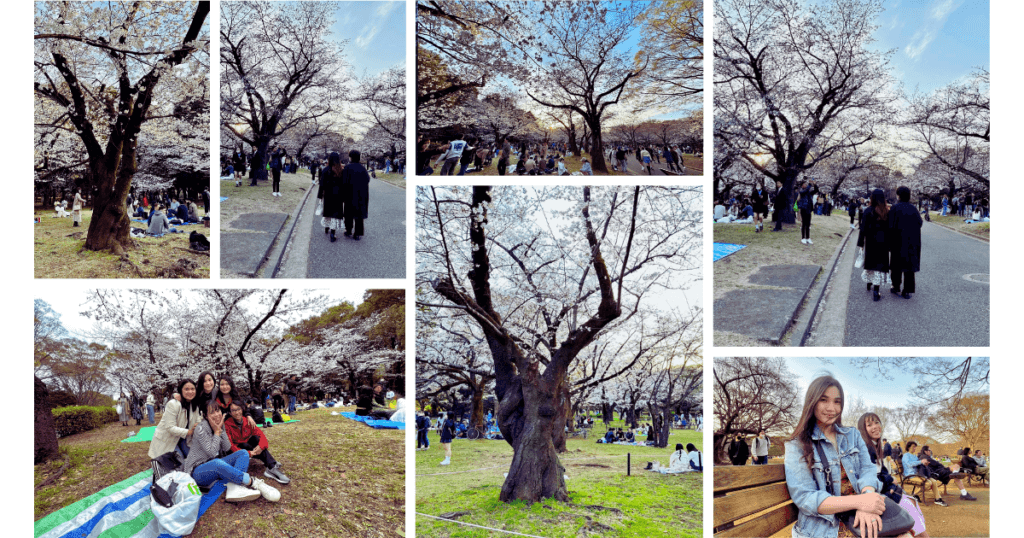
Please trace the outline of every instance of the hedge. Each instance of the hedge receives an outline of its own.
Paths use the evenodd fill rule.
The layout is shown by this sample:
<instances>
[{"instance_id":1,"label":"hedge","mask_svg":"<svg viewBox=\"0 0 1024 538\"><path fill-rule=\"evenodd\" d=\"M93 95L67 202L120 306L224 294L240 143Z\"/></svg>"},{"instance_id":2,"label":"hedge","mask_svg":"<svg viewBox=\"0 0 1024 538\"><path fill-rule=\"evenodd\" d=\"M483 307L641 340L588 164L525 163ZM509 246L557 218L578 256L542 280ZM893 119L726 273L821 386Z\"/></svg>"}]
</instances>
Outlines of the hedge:
<instances>
[{"instance_id":1,"label":"hedge","mask_svg":"<svg viewBox=\"0 0 1024 538\"><path fill-rule=\"evenodd\" d=\"M59 437L64 437L97 428L108 422L118 421L117 413L113 408L107 407L72 406L58 408L53 410L55 428Z\"/></svg>"}]
</instances>

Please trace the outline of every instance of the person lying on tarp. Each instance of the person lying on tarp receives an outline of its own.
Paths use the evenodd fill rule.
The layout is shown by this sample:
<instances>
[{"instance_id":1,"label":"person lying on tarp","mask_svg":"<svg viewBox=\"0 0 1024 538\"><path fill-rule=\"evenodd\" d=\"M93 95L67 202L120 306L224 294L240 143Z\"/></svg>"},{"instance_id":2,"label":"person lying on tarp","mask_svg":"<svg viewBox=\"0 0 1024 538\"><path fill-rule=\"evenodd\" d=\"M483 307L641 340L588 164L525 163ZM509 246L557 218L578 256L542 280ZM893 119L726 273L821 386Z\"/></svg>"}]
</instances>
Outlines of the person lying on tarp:
<instances>
[{"instance_id":1,"label":"person lying on tarp","mask_svg":"<svg viewBox=\"0 0 1024 538\"><path fill-rule=\"evenodd\" d=\"M281 469L281 465L269 452L269 442L262 430L251 422L252 418L245 416L245 411L239 401L235 400L229 404L230 417L225 420L225 426L231 445L232 452L243 450L247 451L251 459L258 459L263 462L266 468L264 474L267 478L271 478L282 484L289 484L290 480Z\"/></svg>"},{"instance_id":2,"label":"person lying on tarp","mask_svg":"<svg viewBox=\"0 0 1024 538\"><path fill-rule=\"evenodd\" d=\"M369 416L374 419L383 420L388 420L392 412L387 406L385 397L384 386L379 383L373 388L364 385L359 388L359 393L356 405L356 415L361 416Z\"/></svg>"}]
</instances>

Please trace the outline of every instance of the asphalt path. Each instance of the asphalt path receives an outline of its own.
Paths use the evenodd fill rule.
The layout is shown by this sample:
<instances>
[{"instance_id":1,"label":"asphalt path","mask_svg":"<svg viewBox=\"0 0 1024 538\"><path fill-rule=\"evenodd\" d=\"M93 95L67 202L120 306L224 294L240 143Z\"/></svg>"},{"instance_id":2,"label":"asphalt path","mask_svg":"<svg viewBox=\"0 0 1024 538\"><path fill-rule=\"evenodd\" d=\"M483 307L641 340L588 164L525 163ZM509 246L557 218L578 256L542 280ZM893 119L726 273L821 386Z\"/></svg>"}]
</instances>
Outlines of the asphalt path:
<instances>
[{"instance_id":1,"label":"asphalt path","mask_svg":"<svg viewBox=\"0 0 1024 538\"><path fill-rule=\"evenodd\" d=\"M880 290L882 299L875 303L861 278L861 269L852 269L846 317L845 346L886 346L971 347L990 346L989 316L990 298L989 273L989 244L926 222L922 230L922 252L921 271L916 274L916 293L908 300L891 294L887 287Z\"/></svg>"},{"instance_id":2,"label":"asphalt path","mask_svg":"<svg viewBox=\"0 0 1024 538\"><path fill-rule=\"evenodd\" d=\"M305 277L310 278L404 278L406 266L406 190L372 178L369 185L369 199L368 218L364 222L365 235L357 241L343 235L343 226L337 231L337 241L332 244L321 223L321 217L313 215L316 205L316 193L314 189L304 208L298 225L306 227L309 232L297 235L292 241L308 242L308 255L289 257L299 263L305 260ZM291 248L302 248L302 244L295 244Z\"/></svg>"},{"instance_id":3,"label":"asphalt path","mask_svg":"<svg viewBox=\"0 0 1024 538\"><path fill-rule=\"evenodd\" d=\"M660 165L652 156L651 169L651 174L643 167L642 163L635 158L635 152L627 152L627 165L628 173L632 175L653 175L662 176L675 174L666 174L662 172L661 168L670 169L662 156ZM608 162L609 170L616 162L613 160Z\"/></svg>"}]
</instances>

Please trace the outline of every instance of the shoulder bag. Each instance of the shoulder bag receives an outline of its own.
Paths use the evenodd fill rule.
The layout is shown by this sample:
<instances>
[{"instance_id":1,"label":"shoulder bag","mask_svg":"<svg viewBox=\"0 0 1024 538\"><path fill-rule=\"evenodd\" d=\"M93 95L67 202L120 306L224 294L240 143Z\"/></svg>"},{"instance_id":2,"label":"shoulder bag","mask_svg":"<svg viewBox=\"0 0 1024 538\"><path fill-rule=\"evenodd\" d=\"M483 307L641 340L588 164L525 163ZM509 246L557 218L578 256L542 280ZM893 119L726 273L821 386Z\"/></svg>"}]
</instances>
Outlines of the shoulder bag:
<instances>
[{"instance_id":1,"label":"shoulder bag","mask_svg":"<svg viewBox=\"0 0 1024 538\"><path fill-rule=\"evenodd\" d=\"M901 506L888 497L884 496L885 510L881 516L882 520L882 528L877 534L881 537L895 537L912 530L915 524L914 518ZM826 491L831 494L835 494L831 473L831 468L820 442L814 442L822 467L826 482ZM853 525L855 518L855 510L835 514L857 538L862 536L860 528Z\"/></svg>"}]
</instances>

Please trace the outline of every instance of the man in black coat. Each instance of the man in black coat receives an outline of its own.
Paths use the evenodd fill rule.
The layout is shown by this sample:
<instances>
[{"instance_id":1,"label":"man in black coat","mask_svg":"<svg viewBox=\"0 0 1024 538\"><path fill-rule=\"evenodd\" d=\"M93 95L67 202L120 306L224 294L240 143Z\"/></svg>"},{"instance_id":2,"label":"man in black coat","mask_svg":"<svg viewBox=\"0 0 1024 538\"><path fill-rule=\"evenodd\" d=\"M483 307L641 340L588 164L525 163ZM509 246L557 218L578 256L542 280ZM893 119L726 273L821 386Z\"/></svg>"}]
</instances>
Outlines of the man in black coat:
<instances>
[{"instance_id":1,"label":"man in black coat","mask_svg":"<svg viewBox=\"0 0 1024 538\"><path fill-rule=\"evenodd\" d=\"M352 150L349 154L351 162L347 164L342 172L342 180L343 190L347 193L344 216L345 226L345 235L357 240L364 235L364 219L368 218L368 187L370 180L369 174L360 162L360 151Z\"/></svg>"},{"instance_id":2,"label":"man in black coat","mask_svg":"<svg viewBox=\"0 0 1024 538\"><path fill-rule=\"evenodd\" d=\"M915 273L920 270L921 240L921 228L923 224L923 220L913 204L909 203L910 191L906 186L902 186L897 189L898 203L894 204L888 212L890 263L892 286L891 292L908 300L915 291ZM902 294L900 290L902 283Z\"/></svg>"}]
</instances>

